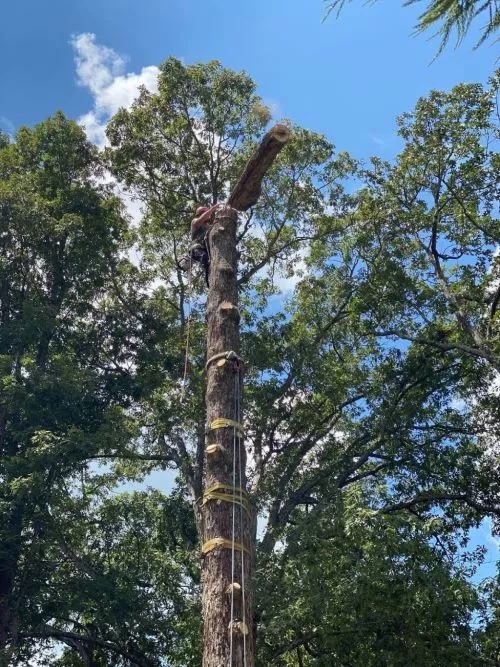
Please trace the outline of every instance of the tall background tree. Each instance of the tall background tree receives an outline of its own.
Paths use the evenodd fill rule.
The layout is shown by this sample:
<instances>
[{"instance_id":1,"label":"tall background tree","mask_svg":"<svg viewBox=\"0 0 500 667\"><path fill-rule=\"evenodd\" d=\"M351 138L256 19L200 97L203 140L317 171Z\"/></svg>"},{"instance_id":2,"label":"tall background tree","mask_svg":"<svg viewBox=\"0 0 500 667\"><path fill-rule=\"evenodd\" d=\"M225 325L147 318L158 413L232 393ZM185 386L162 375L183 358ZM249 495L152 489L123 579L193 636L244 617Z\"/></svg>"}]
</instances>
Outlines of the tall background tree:
<instances>
[{"instance_id":1,"label":"tall background tree","mask_svg":"<svg viewBox=\"0 0 500 667\"><path fill-rule=\"evenodd\" d=\"M93 660L94 649L107 649L105 664L124 655L134 656L135 619L141 599L148 600L148 619L154 622L148 591L153 585L146 572L136 573L141 562L154 563L150 551L159 548L149 541L149 551L127 553L144 531L145 516L149 532L157 520L160 551L168 550L169 532L177 530L158 517L167 501L148 496L147 506L134 497L120 501L120 511L103 496L127 471L89 469L89 460L123 451L137 437L139 426L129 411L142 386L131 369L135 358L138 308L132 318L119 307L120 286L134 274L123 255L131 239L121 203L102 182L102 165L96 149L88 142L82 129L59 113L32 129L21 128L13 143L3 139L0 155L1 258L0 269L0 341L1 383L0 406L0 500L3 518L0 527L0 652L2 664L25 663L38 649L37 639L58 638L87 660ZM182 571L169 565L162 554L162 586L173 576L179 584ZM155 587L164 620L166 608L160 585ZM161 624L155 624L155 632L166 632ZM114 556L118 544L124 553ZM119 579L126 571L130 580ZM189 535L189 524L181 529Z\"/></svg>"},{"instance_id":2,"label":"tall background tree","mask_svg":"<svg viewBox=\"0 0 500 667\"><path fill-rule=\"evenodd\" d=\"M0 647L15 646L19 629L19 614L22 601L30 598L30 589L40 575L39 560L43 552L43 536L52 521L57 522L57 506L67 493L65 487L69 473L79 471L78 458L114 433L118 442L128 439L131 434L115 403L116 392L112 373L102 373L99 364L103 350L93 348L87 323L94 309L94 301L102 294L108 272L109 260L123 243L124 225L118 201L93 185L91 180L98 176L96 151L76 124L58 114L32 130L21 128L14 143L4 142L1 153L1 189L2 259L0 276L2 388L0 413L2 530L0 566Z\"/></svg>"},{"instance_id":3,"label":"tall background tree","mask_svg":"<svg viewBox=\"0 0 500 667\"><path fill-rule=\"evenodd\" d=\"M424 524L437 513L456 539L486 513L498 513L498 502L488 476L476 475L476 464L486 456L477 434L456 398L477 374L473 355L446 354L444 348L408 341L392 346L375 326L386 311L393 324L408 314L407 303L388 291L392 280L401 289L399 278L391 275L394 250L372 226L370 203L373 175L345 155L335 156L332 145L322 137L295 127L294 138L267 179L263 195L251 213L241 221L243 349L247 363L246 400L251 451L251 480L255 503L265 523L259 554L260 563L272 563L277 548L291 541L290 525L302 524L303 508L310 508L304 521L316 527L324 508L336 503L352 485L365 491L367 510L390 516L413 511ZM158 95L144 92L130 111L121 111L110 124L108 154L114 173L148 205L142 229L150 270L164 281L165 298L178 305L180 325L185 321L185 280L176 267L176 255L185 248L187 233L186 214L198 203L212 204L224 197L267 119L249 78L226 71L217 65L186 67L171 59L162 66ZM467 206L474 205L489 221L494 155L481 143L492 127L494 93L473 86L455 90L450 96L421 102L416 116L407 118L406 138L411 152L408 130L437 123L448 128L447 147L456 155L453 178L462 179L467 163L481 183L469 186ZM168 435L172 413L160 413L155 405L157 436L168 439L173 461L177 460L196 505L201 495L203 449L202 396L203 338L203 300L194 304L190 322L195 331L189 387L184 402L168 399L176 415L192 410L176 444ZM297 269L307 270L293 297L277 311L270 304L279 276L297 277ZM341 180L364 177L368 185L353 196L347 195ZM385 201L380 210L381 225L391 235L396 227ZM432 161L435 139L428 133L417 155ZM438 300L440 285L428 280L419 286ZM488 247L480 247L486 258L478 261L484 280L488 280ZM415 249L405 240L397 253ZM461 569L451 569L448 576L461 578ZM200 281L191 288L195 294L204 289ZM447 625L451 649L454 629ZM291 642L298 648L302 637L294 636ZM274 622L261 609L258 617ZM471 105L470 115L463 117L465 106ZM296 601L289 589L284 599Z\"/></svg>"}]
</instances>

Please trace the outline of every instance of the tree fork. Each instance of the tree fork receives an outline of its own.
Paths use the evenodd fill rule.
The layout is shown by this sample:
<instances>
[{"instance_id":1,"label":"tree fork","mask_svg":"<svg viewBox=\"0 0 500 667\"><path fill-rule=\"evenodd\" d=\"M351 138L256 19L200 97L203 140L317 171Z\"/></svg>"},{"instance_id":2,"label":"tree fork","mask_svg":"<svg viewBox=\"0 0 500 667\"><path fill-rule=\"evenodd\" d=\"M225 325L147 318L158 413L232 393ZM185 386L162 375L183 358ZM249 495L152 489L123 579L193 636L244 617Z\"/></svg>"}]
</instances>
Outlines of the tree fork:
<instances>
[{"instance_id":1,"label":"tree fork","mask_svg":"<svg viewBox=\"0 0 500 667\"><path fill-rule=\"evenodd\" d=\"M254 643L251 576L255 543L255 518L246 504L246 455L243 440L243 432L233 425L222 424L219 428L209 428L216 419L241 420L241 413L234 410L242 391L241 365L238 361L220 358L207 364L206 409L207 436L205 458L205 490L202 508L203 524L203 563L204 667L254 667ZM228 204L217 211L207 242L210 254L209 285L206 310L208 330L207 337L207 359L229 352L240 354L236 240L237 234L238 211L244 211L256 203L260 194L262 179L290 135L288 128L277 124L266 134L250 159L228 200ZM218 490L218 498L209 492L215 486ZM232 456L235 447L237 460ZM233 511L235 527L233 536Z\"/></svg>"}]
</instances>

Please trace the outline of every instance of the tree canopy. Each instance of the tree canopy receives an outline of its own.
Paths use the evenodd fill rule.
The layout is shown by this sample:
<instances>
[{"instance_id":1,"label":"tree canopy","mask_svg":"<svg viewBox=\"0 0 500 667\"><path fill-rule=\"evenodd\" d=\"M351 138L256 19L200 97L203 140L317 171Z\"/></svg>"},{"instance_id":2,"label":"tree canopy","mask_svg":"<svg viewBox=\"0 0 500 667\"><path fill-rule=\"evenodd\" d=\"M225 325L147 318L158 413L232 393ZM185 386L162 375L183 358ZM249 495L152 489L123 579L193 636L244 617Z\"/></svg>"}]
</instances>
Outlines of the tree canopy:
<instances>
[{"instance_id":1,"label":"tree canopy","mask_svg":"<svg viewBox=\"0 0 500 667\"><path fill-rule=\"evenodd\" d=\"M500 292L496 94L498 75L487 84L462 84L447 92L433 91L398 121L403 150L390 163L374 157L367 165L336 149L326 137L288 122L293 136L266 178L259 203L240 217L239 231L242 346L246 365L245 408L252 507L258 512L256 590L258 665L332 665L486 665L498 662L498 580L477 585L474 577L485 550L468 546L468 534L488 516L499 530L498 440L499 436ZM158 93L142 90L130 109L121 109L108 124L109 146L101 153L87 141L82 129L59 113L31 129L21 128L13 140L0 139L0 352L1 374L0 415L0 650L6 664L28 665L36 654L39 665L200 665L199 537L205 427L203 421L205 320L203 275L190 281L177 262L189 246L189 223L195 206L223 201L271 118L249 76L212 63L187 66L171 57L160 66ZM148 474L159 470L177 477L171 492L148 488ZM122 201L123 192L141 203L141 220L130 220ZM187 382L182 383L187 326L191 330Z\"/></svg>"}]
</instances>

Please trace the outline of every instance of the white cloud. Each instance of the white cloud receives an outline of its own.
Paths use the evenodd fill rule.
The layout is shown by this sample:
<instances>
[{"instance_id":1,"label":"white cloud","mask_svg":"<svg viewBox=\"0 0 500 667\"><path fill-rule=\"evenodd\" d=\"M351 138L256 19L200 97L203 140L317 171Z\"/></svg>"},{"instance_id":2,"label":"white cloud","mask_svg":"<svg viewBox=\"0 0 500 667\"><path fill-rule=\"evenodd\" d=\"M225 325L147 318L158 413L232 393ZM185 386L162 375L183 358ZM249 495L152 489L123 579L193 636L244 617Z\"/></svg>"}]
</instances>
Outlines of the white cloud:
<instances>
[{"instance_id":1,"label":"white cloud","mask_svg":"<svg viewBox=\"0 0 500 667\"><path fill-rule=\"evenodd\" d=\"M106 144L105 127L110 117L121 107L129 108L138 95L138 87L144 86L153 93L157 91L158 66L144 66L139 73L125 73L126 60L112 49L97 43L95 33L83 33L72 37L71 42L75 55L74 57L78 84L88 89L94 100L93 109L80 117L78 122L85 127L89 139L101 147Z\"/></svg>"},{"instance_id":2,"label":"white cloud","mask_svg":"<svg viewBox=\"0 0 500 667\"><path fill-rule=\"evenodd\" d=\"M107 138L105 132L106 123L103 119L99 120L98 116L94 111L90 111L79 118L78 123L83 126L89 139L100 147L106 145Z\"/></svg>"},{"instance_id":3,"label":"white cloud","mask_svg":"<svg viewBox=\"0 0 500 667\"><path fill-rule=\"evenodd\" d=\"M139 73L125 72L127 60L112 49L96 42L96 36L92 32L73 35L70 42L74 51L74 57L78 85L87 88L93 99L93 108L77 120L85 128L88 138L101 148L108 143L105 132L107 121L121 108L129 108L138 95L140 86L144 86L152 92L156 92L159 69L155 66L145 66ZM134 223L138 224L143 214L143 208L140 202L115 184L114 180L108 173L103 180L114 185Z\"/></svg>"},{"instance_id":4,"label":"white cloud","mask_svg":"<svg viewBox=\"0 0 500 667\"><path fill-rule=\"evenodd\" d=\"M118 76L122 73L125 65L125 59L117 54L114 50L108 47L97 44L95 34L91 33L84 33L72 36L71 43L76 53L75 58L77 70L78 80L81 85L88 86L95 96L112 83L114 77Z\"/></svg>"}]
</instances>

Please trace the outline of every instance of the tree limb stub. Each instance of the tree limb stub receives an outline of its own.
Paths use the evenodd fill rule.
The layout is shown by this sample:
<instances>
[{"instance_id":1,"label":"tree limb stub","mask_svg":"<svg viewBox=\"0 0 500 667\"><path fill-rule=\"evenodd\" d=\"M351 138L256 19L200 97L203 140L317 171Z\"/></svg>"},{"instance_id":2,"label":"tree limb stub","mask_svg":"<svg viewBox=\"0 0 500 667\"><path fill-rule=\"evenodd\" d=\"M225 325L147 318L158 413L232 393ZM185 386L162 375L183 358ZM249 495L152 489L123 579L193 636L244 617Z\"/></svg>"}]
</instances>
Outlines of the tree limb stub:
<instances>
[{"instance_id":1,"label":"tree limb stub","mask_svg":"<svg viewBox=\"0 0 500 667\"><path fill-rule=\"evenodd\" d=\"M227 204L233 208L243 212L248 209L256 203L261 192L262 180L278 154L291 136L290 130L285 125L277 124L265 135L248 162L242 174L229 197Z\"/></svg>"}]
</instances>

